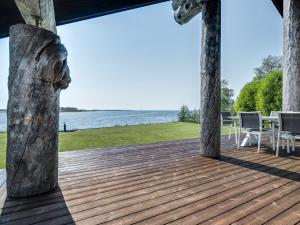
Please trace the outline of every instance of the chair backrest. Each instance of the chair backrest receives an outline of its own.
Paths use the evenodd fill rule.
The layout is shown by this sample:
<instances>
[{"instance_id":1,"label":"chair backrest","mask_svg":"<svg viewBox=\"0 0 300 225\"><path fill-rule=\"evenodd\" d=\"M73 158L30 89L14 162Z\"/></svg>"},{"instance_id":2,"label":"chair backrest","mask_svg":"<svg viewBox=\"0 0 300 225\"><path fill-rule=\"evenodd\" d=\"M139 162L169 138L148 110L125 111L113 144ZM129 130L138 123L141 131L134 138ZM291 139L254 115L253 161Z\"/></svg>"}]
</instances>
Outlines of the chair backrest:
<instances>
[{"instance_id":1,"label":"chair backrest","mask_svg":"<svg viewBox=\"0 0 300 225\"><path fill-rule=\"evenodd\" d=\"M278 117L278 114L281 113L293 113L293 111L271 111L270 116L274 116Z\"/></svg>"},{"instance_id":2,"label":"chair backrest","mask_svg":"<svg viewBox=\"0 0 300 225\"><path fill-rule=\"evenodd\" d=\"M260 112L240 112L239 117L240 115L240 127L243 128L261 129L262 129L261 115Z\"/></svg>"},{"instance_id":3,"label":"chair backrest","mask_svg":"<svg viewBox=\"0 0 300 225\"><path fill-rule=\"evenodd\" d=\"M221 114L221 121L223 125L232 124L232 119L229 118L231 115L229 111L222 111Z\"/></svg>"},{"instance_id":4,"label":"chair backrest","mask_svg":"<svg viewBox=\"0 0 300 225\"><path fill-rule=\"evenodd\" d=\"M282 112L278 114L279 118L279 130L282 131L297 133L300 133L300 112Z\"/></svg>"},{"instance_id":5,"label":"chair backrest","mask_svg":"<svg viewBox=\"0 0 300 225\"><path fill-rule=\"evenodd\" d=\"M278 115L281 111L271 111L270 116L272 116L277 117Z\"/></svg>"}]
</instances>

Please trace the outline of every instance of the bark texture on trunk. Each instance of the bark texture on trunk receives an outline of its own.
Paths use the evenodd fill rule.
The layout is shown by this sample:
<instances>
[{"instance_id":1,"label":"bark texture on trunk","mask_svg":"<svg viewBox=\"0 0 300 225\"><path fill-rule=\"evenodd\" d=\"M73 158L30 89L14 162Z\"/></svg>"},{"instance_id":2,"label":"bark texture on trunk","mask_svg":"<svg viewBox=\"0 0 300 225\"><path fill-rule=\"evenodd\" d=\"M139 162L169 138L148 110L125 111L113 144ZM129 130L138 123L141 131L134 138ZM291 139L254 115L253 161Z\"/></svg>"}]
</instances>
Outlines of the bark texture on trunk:
<instances>
[{"instance_id":1,"label":"bark texture on trunk","mask_svg":"<svg viewBox=\"0 0 300 225\"><path fill-rule=\"evenodd\" d=\"M300 0L284 0L284 39L283 62L283 111L300 111Z\"/></svg>"},{"instance_id":2,"label":"bark texture on trunk","mask_svg":"<svg viewBox=\"0 0 300 225\"><path fill-rule=\"evenodd\" d=\"M216 158L220 156L220 122L221 100L221 84L220 77L221 55L221 0L211 0L204 4L202 11L202 33L201 56L201 104L200 108L201 114L201 126L200 151L203 156Z\"/></svg>"},{"instance_id":3,"label":"bark texture on trunk","mask_svg":"<svg viewBox=\"0 0 300 225\"><path fill-rule=\"evenodd\" d=\"M57 186L58 170L58 133L59 111L59 102L60 90L67 88L70 81L69 70L67 63L67 52L57 35L50 31L30 25L18 24L10 27L10 40L9 44L10 56L9 81L8 80L9 97L7 109L8 136L7 155L7 192L9 197L24 197L39 194L53 190Z\"/></svg>"}]
</instances>

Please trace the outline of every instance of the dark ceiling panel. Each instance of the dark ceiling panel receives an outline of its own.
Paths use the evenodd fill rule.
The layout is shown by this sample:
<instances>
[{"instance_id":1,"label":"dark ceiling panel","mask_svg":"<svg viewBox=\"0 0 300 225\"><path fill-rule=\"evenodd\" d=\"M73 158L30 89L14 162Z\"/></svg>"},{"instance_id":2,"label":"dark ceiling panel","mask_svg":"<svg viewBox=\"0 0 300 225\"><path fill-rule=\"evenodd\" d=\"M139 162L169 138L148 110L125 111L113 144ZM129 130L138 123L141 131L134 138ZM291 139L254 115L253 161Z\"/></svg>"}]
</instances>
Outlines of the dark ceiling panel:
<instances>
[{"instance_id":1,"label":"dark ceiling panel","mask_svg":"<svg viewBox=\"0 0 300 225\"><path fill-rule=\"evenodd\" d=\"M61 25L69 23L92 18L106 15L122 11L140 7L158 3L167 1L169 0L54 0L56 19L57 25ZM24 22L13 0L0 0L0 38L6 37L8 36L9 28L11 25Z\"/></svg>"},{"instance_id":2,"label":"dark ceiling panel","mask_svg":"<svg viewBox=\"0 0 300 225\"><path fill-rule=\"evenodd\" d=\"M282 17L283 17L283 0L272 0L273 3Z\"/></svg>"},{"instance_id":3,"label":"dark ceiling panel","mask_svg":"<svg viewBox=\"0 0 300 225\"><path fill-rule=\"evenodd\" d=\"M82 20L101 16L118 12L131 9L149 5L167 1L168 0L54 0L57 23L59 25Z\"/></svg>"},{"instance_id":4,"label":"dark ceiling panel","mask_svg":"<svg viewBox=\"0 0 300 225\"><path fill-rule=\"evenodd\" d=\"M82 20L97 17L114 13L126 10L140 7L158 3L167 1L169 0L54 0L55 10L57 25L61 25ZM6 37L8 36L9 28L11 25L24 22L13 0L0 0L0 38ZM283 12L283 0L272 0L272 1L282 16Z\"/></svg>"}]
</instances>

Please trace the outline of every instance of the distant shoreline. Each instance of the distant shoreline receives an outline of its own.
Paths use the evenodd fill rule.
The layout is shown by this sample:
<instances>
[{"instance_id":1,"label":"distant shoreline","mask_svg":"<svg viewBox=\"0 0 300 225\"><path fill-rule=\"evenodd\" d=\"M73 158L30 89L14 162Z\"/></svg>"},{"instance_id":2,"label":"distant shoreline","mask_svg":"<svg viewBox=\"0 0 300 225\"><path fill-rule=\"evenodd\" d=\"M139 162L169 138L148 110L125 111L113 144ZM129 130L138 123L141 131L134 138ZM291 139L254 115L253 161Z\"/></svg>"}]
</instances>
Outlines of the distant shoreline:
<instances>
[{"instance_id":1,"label":"distant shoreline","mask_svg":"<svg viewBox=\"0 0 300 225\"><path fill-rule=\"evenodd\" d=\"M106 111L135 111L133 110L95 110L97 109L93 110L80 109L74 110L64 110L60 109L60 112L91 112Z\"/></svg>"},{"instance_id":2,"label":"distant shoreline","mask_svg":"<svg viewBox=\"0 0 300 225\"><path fill-rule=\"evenodd\" d=\"M93 128L108 127L128 125L133 125L151 123L158 123L173 122L178 120L178 111L174 110L170 111L166 110L95 110L91 111L85 110L73 110L69 109L63 111L59 113L59 126L60 130L64 129L63 125L66 124L68 130ZM0 112L0 131L4 131L7 130L7 116L5 112Z\"/></svg>"},{"instance_id":3,"label":"distant shoreline","mask_svg":"<svg viewBox=\"0 0 300 225\"><path fill-rule=\"evenodd\" d=\"M173 109L165 110L162 109L158 110L151 109L143 110L137 110L123 109L125 110L121 109L90 109L92 110L86 109L79 109L71 107L70 108L68 107L61 107L60 110L60 112L90 112L107 111L118 111L116 112L121 111L121 112L124 111L179 111L177 110L171 110ZM6 112L6 109L0 109L0 112Z\"/></svg>"},{"instance_id":4,"label":"distant shoreline","mask_svg":"<svg viewBox=\"0 0 300 225\"><path fill-rule=\"evenodd\" d=\"M60 112L89 112L104 111L135 111L133 110L106 110L90 109L81 109L70 107L71 108L67 107L61 107L60 110ZM6 109L0 109L0 112L6 112Z\"/></svg>"}]
</instances>

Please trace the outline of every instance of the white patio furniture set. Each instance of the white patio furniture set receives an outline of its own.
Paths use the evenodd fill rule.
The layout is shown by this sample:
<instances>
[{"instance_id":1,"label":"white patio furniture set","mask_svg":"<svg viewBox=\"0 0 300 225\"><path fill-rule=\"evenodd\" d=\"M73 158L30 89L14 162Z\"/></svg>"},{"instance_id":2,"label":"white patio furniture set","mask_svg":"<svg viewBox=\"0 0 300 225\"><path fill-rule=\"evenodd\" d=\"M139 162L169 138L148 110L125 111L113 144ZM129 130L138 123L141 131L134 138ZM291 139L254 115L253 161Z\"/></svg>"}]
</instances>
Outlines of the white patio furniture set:
<instances>
[{"instance_id":1,"label":"white patio furniture set","mask_svg":"<svg viewBox=\"0 0 300 225\"><path fill-rule=\"evenodd\" d=\"M276 156L280 155L279 154L280 147L283 149L287 148L287 153L290 153L290 148L295 152L295 140L300 138L300 112L275 112L271 112L270 116L262 116L260 112L240 112L238 116L231 116L229 112L221 112L221 119L222 127L226 127L229 128L229 135L228 137L230 140L232 131L234 131L235 142L238 150L242 146L250 146L256 142L258 147L257 151L259 153L260 151L262 134L270 137L270 141L272 145L272 149L275 151L276 149ZM241 134L245 134L244 138L241 143Z\"/></svg>"}]
</instances>

